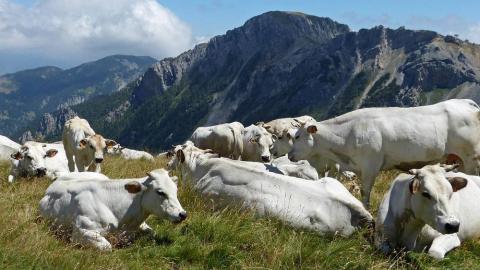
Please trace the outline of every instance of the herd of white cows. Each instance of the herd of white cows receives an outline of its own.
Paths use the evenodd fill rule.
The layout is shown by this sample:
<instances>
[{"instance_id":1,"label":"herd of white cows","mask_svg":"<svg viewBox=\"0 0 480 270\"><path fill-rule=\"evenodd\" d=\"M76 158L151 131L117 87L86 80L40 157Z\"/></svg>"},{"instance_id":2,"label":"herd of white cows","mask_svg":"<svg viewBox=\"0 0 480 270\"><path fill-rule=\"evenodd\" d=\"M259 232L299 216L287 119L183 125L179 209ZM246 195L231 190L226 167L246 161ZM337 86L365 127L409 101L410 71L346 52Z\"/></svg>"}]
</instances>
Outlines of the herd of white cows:
<instances>
[{"instance_id":1,"label":"herd of white cows","mask_svg":"<svg viewBox=\"0 0 480 270\"><path fill-rule=\"evenodd\" d=\"M160 155L169 159L166 170L176 170L201 193L220 203L235 203L254 210L259 216L273 216L295 227L310 229L322 233L337 233L347 236L363 226L375 227L375 245L387 254L395 250L425 250L432 256L440 259L464 240L480 236L480 216L476 207L480 192L480 177L474 176L480 168L480 108L473 100L454 99L432 105L409 108L372 108L360 109L319 123L309 116L273 120L246 127L237 122L197 128L188 141ZM104 154L118 155L125 159L155 159L147 152L124 148L113 140L103 138L92 129L86 120L76 117L66 122L61 143L27 142L21 146L0 135L0 160L10 160L12 166L8 182L27 176L47 176L54 179L40 203L41 214L57 223L73 227L72 240L104 250L111 250L112 246L103 236L110 231L130 232L137 230L153 232L145 221L150 214L176 222L186 219L187 215L177 198L176 177L170 176L164 168L148 172L145 178L112 180L100 173ZM368 210L371 190L378 172L389 169L398 169L409 173L399 175L392 183L379 208L376 223ZM336 179L319 175L334 169L348 175L356 175L361 183L362 204Z\"/></svg>"}]
</instances>

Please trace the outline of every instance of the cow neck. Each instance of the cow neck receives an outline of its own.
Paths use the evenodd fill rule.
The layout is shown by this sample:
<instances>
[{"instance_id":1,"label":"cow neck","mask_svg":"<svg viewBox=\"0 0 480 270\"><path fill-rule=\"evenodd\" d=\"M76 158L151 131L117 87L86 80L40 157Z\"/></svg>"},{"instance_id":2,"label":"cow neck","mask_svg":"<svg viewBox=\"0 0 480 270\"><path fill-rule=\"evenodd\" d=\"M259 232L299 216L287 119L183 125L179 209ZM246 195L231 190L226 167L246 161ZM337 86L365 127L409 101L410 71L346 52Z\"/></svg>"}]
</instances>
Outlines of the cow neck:
<instances>
[{"instance_id":1,"label":"cow neck","mask_svg":"<svg viewBox=\"0 0 480 270\"><path fill-rule=\"evenodd\" d=\"M145 189L140 192L142 194L135 195L133 199L132 200L132 206L135 202L135 200L138 200L140 203L140 208L142 215L143 216L139 219L140 221L139 225L140 224L148 218L148 217L151 213L147 211L145 207L144 206L144 201L143 203L145 193ZM148 177L139 183L141 183L142 186L144 183L148 178Z\"/></svg>"}]
</instances>

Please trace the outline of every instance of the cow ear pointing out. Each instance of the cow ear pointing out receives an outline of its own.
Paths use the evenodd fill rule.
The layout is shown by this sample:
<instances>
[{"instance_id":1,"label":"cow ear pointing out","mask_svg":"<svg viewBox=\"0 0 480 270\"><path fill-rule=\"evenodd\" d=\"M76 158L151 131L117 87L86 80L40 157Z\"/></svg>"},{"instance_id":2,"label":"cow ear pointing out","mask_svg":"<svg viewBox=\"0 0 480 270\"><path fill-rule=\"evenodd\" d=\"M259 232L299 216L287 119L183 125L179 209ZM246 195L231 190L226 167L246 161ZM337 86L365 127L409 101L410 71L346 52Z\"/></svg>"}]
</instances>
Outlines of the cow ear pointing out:
<instances>
[{"instance_id":1,"label":"cow ear pointing out","mask_svg":"<svg viewBox=\"0 0 480 270\"><path fill-rule=\"evenodd\" d=\"M83 149L84 148L85 148L87 144L87 140L86 139L82 139L79 143L79 147Z\"/></svg>"},{"instance_id":2,"label":"cow ear pointing out","mask_svg":"<svg viewBox=\"0 0 480 270\"><path fill-rule=\"evenodd\" d=\"M55 156L58 152L58 150L54 149L49 149L46 153L45 157L50 157L50 158Z\"/></svg>"},{"instance_id":3,"label":"cow ear pointing out","mask_svg":"<svg viewBox=\"0 0 480 270\"><path fill-rule=\"evenodd\" d=\"M416 194L414 193L418 192L419 188L420 188L420 184L418 179L414 178L414 179L410 181L409 185L409 189L411 194Z\"/></svg>"},{"instance_id":4,"label":"cow ear pointing out","mask_svg":"<svg viewBox=\"0 0 480 270\"><path fill-rule=\"evenodd\" d=\"M23 154L19 152L15 152L17 153L12 153L11 156L12 159L19 160L23 159Z\"/></svg>"},{"instance_id":5,"label":"cow ear pointing out","mask_svg":"<svg viewBox=\"0 0 480 270\"><path fill-rule=\"evenodd\" d=\"M468 183L467 179L460 177L449 177L451 178L447 178L447 179L450 183L452 187L453 191L454 192L455 192L466 187L467 183Z\"/></svg>"},{"instance_id":6,"label":"cow ear pointing out","mask_svg":"<svg viewBox=\"0 0 480 270\"><path fill-rule=\"evenodd\" d=\"M129 182L124 186L126 190L130 193L137 193L141 191L142 189L142 187L140 183L136 181L132 181L130 182Z\"/></svg>"},{"instance_id":7,"label":"cow ear pointing out","mask_svg":"<svg viewBox=\"0 0 480 270\"><path fill-rule=\"evenodd\" d=\"M185 156L183 150L179 149L181 150L179 150L176 152L177 158L180 162L181 163L185 162Z\"/></svg>"},{"instance_id":8,"label":"cow ear pointing out","mask_svg":"<svg viewBox=\"0 0 480 270\"><path fill-rule=\"evenodd\" d=\"M311 133L312 134L317 132L317 127L315 125L311 125L307 127L308 134L309 133Z\"/></svg>"}]
</instances>

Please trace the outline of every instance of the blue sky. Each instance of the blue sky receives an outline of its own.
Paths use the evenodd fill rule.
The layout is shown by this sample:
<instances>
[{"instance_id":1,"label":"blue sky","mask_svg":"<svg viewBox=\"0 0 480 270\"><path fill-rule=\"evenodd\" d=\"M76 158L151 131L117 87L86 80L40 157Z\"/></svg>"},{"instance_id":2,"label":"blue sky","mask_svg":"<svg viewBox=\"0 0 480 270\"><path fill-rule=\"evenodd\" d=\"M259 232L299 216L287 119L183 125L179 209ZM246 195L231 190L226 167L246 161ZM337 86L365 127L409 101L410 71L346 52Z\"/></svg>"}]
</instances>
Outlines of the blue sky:
<instances>
[{"instance_id":1,"label":"blue sky","mask_svg":"<svg viewBox=\"0 0 480 270\"><path fill-rule=\"evenodd\" d=\"M190 1L166 0L0 0L0 74L45 65L54 65L65 68L113 54L149 55L160 59L164 57L174 56L213 36L225 33L229 29L240 26L251 17L272 10L298 11L318 16L329 17L339 22L347 24L354 30L373 27L380 24L393 28L404 26L411 29L429 29L445 34L457 34L461 37L480 43L480 1L432 1L428 0L406 1L362 1L264 0L250 1L194 0Z\"/></svg>"}]
</instances>

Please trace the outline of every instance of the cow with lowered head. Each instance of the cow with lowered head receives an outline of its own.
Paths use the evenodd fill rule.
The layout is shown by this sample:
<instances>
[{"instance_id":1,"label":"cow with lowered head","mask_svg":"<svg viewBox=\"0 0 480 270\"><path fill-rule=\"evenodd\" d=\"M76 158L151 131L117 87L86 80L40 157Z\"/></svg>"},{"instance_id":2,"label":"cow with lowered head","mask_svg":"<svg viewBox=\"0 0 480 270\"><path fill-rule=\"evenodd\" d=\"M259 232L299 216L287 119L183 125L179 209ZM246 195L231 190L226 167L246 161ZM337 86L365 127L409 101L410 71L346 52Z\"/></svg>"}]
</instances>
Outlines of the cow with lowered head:
<instances>
[{"instance_id":1,"label":"cow with lowered head","mask_svg":"<svg viewBox=\"0 0 480 270\"><path fill-rule=\"evenodd\" d=\"M101 172L101 164L104 158L104 153L107 147L112 147L117 144L115 141L103 138L100 134L96 134L94 130L90 126L87 120L76 117L67 121L64 128L62 138L66 153L69 169L72 173L77 165L78 171L82 172L88 170L90 171Z\"/></svg>"}]
</instances>

